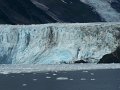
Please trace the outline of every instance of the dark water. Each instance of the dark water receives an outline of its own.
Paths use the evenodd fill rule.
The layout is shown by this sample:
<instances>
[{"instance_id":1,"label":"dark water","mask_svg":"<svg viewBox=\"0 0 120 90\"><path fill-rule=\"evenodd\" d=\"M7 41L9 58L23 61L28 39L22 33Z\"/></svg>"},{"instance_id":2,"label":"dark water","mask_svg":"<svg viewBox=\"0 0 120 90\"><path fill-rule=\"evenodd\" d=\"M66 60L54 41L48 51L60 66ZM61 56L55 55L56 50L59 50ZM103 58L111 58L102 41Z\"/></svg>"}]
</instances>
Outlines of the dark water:
<instances>
[{"instance_id":1,"label":"dark water","mask_svg":"<svg viewBox=\"0 0 120 90\"><path fill-rule=\"evenodd\" d=\"M0 90L120 90L120 69L117 69L113 70L95 70L81 71L63 72L56 72L38 73L27 73L29 74L24 73L16 74L0 75Z\"/></svg>"}]
</instances>

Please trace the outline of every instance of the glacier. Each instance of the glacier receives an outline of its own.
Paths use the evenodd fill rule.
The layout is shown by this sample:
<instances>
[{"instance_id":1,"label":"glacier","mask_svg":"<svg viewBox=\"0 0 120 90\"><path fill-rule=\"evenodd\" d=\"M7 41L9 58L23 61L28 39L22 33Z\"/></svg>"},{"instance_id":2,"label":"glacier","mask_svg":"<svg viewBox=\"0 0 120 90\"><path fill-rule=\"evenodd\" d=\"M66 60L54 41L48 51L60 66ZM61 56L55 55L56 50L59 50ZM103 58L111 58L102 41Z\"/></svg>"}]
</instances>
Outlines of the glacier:
<instances>
[{"instance_id":1,"label":"glacier","mask_svg":"<svg viewBox=\"0 0 120 90\"><path fill-rule=\"evenodd\" d=\"M0 25L0 64L60 64L65 62L70 63L72 63L77 60L84 60L89 62L90 63L97 63L104 55L115 51L118 46L119 48L120 44L120 23L76 23L72 24L68 23L54 23L56 24L51 24L31 25Z\"/></svg>"}]
</instances>

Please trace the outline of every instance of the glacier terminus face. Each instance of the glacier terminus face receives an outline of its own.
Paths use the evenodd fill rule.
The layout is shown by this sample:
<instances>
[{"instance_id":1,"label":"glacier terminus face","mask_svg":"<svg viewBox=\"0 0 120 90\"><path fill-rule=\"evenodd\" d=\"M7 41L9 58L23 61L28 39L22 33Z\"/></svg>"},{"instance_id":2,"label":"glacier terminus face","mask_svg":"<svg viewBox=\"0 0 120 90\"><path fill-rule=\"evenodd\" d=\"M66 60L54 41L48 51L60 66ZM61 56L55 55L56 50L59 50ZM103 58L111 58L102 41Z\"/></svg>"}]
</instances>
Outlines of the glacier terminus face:
<instances>
[{"instance_id":1,"label":"glacier terminus face","mask_svg":"<svg viewBox=\"0 0 120 90\"><path fill-rule=\"evenodd\" d=\"M94 23L85 24L81 23L80 25L79 23L73 24L64 24L57 23L55 24L51 24L31 25L0 25L0 64L59 64L64 62L71 63L74 61L79 60L84 60L90 63L97 63L104 55L115 51L116 48L119 47L120 37L120 23L98 23L94 24Z\"/></svg>"}]
</instances>

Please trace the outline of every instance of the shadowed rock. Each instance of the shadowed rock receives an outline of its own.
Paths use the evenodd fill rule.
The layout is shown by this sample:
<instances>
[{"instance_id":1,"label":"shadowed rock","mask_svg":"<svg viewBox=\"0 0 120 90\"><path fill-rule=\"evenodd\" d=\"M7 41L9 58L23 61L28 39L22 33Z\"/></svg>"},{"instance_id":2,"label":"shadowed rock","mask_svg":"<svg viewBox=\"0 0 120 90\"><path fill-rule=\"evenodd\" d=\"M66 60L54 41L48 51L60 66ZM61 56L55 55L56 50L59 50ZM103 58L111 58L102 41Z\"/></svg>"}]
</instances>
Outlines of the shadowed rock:
<instances>
[{"instance_id":1,"label":"shadowed rock","mask_svg":"<svg viewBox=\"0 0 120 90\"><path fill-rule=\"evenodd\" d=\"M115 50L116 51L110 54L107 54L102 57L98 63L98 64L101 63L120 63L120 47L119 47Z\"/></svg>"},{"instance_id":2,"label":"shadowed rock","mask_svg":"<svg viewBox=\"0 0 120 90\"><path fill-rule=\"evenodd\" d=\"M95 9L88 5L83 3L79 0L67 0L67 4L66 4L60 0L11 0L0 0L0 24L41 24L48 23L65 22L69 22L73 23L80 22L100 22L104 21L96 11L93 10ZM72 1L72 3L70 2Z\"/></svg>"},{"instance_id":3,"label":"shadowed rock","mask_svg":"<svg viewBox=\"0 0 120 90\"><path fill-rule=\"evenodd\" d=\"M77 60L79 61L75 61L74 63L89 63L87 61L81 60Z\"/></svg>"}]
</instances>

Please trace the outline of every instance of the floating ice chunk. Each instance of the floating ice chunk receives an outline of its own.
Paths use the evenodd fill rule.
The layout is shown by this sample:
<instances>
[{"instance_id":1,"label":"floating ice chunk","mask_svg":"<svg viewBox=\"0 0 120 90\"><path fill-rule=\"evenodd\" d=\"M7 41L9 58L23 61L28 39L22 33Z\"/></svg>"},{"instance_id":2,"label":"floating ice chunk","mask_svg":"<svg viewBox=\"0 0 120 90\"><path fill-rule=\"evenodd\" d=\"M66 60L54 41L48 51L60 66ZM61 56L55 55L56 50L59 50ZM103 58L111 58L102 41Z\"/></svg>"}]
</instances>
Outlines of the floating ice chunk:
<instances>
[{"instance_id":1,"label":"floating ice chunk","mask_svg":"<svg viewBox=\"0 0 120 90\"><path fill-rule=\"evenodd\" d=\"M0 73L1 74L9 74L9 71L3 71L1 72Z\"/></svg>"},{"instance_id":2,"label":"floating ice chunk","mask_svg":"<svg viewBox=\"0 0 120 90\"><path fill-rule=\"evenodd\" d=\"M28 85L24 83L25 84L22 84L23 87Z\"/></svg>"},{"instance_id":3,"label":"floating ice chunk","mask_svg":"<svg viewBox=\"0 0 120 90\"><path fill-rule=\"evenodd\" d=\"M88 71L83 71L84 73L88 73Z\"/></svg>"},{"instance_id":4,"label":"floating ice chunk","mask_svg":"<svg viewBox=\"0 0 120 90\"><path fill-rule=\"evenodd\" d=\"M82 78L79 80L86 80L86 78Z\"/></svg>"},{"instance_id":5,"label":"floating ice chunk","mask_svg":"<svg viewBox=\"0 0 120 90\"><path fill-rule=\"evenodd\" d=\"M75 79L68 79L72 81L73 80Z\"/></svg>"},{"instance_id":6,"label":"floating ice chunk","mask_svg":"<svg viewBox=\"0 0 120 90\"><path fill-rule=\"evenodd\" d=\"M49 79L52 78L48 76L45 78Z\"/></svg>"},{"instance_id":7,"label":"floating ice chunk","mask_svg":"<svg viewBox=\"0 0 120 90\"><path fill-rule=\"evenodd\" d=\"M57 78L55 79L57 80L68 80L68 77L59 77Z\"/></svg>"},{"instance_id":8,"label":"floating ice chunk","mask_svg":"<svg viewBox=\"0 0 120 90\"><path fill-rule=\"evenodd\" d=\"M90 73L90 75L94 75L94 73Z\"/></svg>"},{"instance_id":9,"label":"floating ice chunk","mask_svg":"<svg viewBox=\"0 0 120 90\"><path fill-rule=\"evenodd\" d=\"M35 79L34 77L33 81L37 81L36 77Z\"/></svg>"},{"instance_id":10,"label":"floating ice chunk","mask_svg":"<svg viewBox=\"0 0 120 90\"><path fill-rule=\"evenodd\" d=\"M54 73L53 76L54 76L58 75Z\"/></svg>"},{"instance_id":11,"label":"floating ice chunk","mask_svg":"<svg viewBox=\"0 0 120 90\"><path fill-rule=\"evenodd\" d=\"M90 80L93 81L97 79L93 78Z\"/></svg>"}]
</instances>

